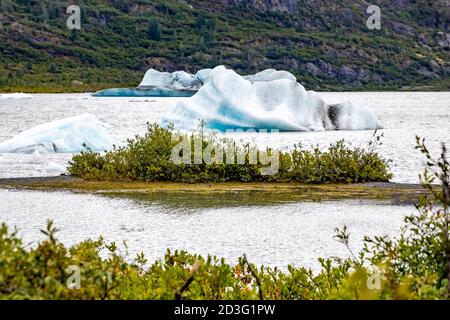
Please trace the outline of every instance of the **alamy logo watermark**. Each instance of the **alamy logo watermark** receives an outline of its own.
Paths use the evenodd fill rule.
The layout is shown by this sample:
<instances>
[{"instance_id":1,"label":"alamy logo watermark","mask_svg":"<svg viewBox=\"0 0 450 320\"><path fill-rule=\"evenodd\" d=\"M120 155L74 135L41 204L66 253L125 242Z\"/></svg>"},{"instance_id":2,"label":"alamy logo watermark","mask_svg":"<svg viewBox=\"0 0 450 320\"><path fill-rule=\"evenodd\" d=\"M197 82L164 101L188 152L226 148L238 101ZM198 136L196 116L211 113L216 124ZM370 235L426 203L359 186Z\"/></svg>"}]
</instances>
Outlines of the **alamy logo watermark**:
<instances>
[{"instance_id":1,"label":"alamy logo watermark","mask_svg":"<svg viewBox=\"0 0 450 320\"><path fill-rule=\"evenodd\" d=\"M67 267L66 272L70 275L68 278L66 283L69 290L77 290L81 289L81 270L79 266L74 265Z\"/></svg>"},{"instance_id":2,"label":"alamy logo watermark","mask_svg":"<svg viewBox=\"0 0 450 320\"><path fill-rule=\"evenodd\" d=\"M379 6L375 5L370 5L367 9L367 13L370 14L366 24L368 29L371 30L380 30L381 28L381 9Z\"/></svg>"},{"instance_id":3,"label":"alamy logo watermark","mask_svg":"<svg viewBox=\"0 0 450 320\"><path fill-rule=\"evenodd\" d=\"M66 13L71 15L68 18L66 23L69 30L75 30L73 29L80 30L81 28L81 10L79 6L75 5L71 5L67 8Z\"/></svg>"},{"instance_id":4,"label":"alamy logo watermark","mask_svg":"<svg viewBox=\"0 0 450 320\"><path fill-rule=\"evenodd\" d=\"M249 144L245 147L238 147L230 135L237 133L244 133L243 130L227 130L225 139L223 144L214 142L205 145L205 139L200 136L176 135L172 136L172 142L177 143L171 154L171 160L174 164L179 165L183 164L188 165L198 165L205 164L210 165L214 164L239 165L249 164L262 166L260 173L265 176L274 175L279 172L280 162L280 152L277 150L259 150L256 145ZM257 134L260 139L262 135L271 135L278 134L279 130L273 130L269 133L266 129L258 132L255 130L247 130L245 133Z\"/></svg>"}]
</instances>

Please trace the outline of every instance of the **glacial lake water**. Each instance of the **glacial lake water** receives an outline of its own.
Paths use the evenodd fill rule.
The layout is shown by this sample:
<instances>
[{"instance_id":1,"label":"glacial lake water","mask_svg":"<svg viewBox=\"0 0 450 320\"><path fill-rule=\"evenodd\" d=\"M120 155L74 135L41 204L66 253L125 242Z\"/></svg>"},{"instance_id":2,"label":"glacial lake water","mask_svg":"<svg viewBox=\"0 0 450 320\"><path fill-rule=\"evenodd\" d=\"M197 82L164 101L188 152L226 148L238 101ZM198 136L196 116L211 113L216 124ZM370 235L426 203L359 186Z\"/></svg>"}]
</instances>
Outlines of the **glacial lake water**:
<instances>
[{"instance_id":1,"label":"glacial lake water","mask_svg":"<svg viewBox=\"0 0 450 320\"><path fill-rule=\"evenodd\" d=\"M441 142L445 142L450 146L450 92L429 93L419 92L412 93L382 92L380 93L320 93L327 103L331 104L348 101L368 108L379 118L385 129L378 132L384 134L383 144L379 150L382 155L393 161L392 168L394 175L393 182L417 183L419 173L424 165L423 157L415 149L415 135L426 137L431 149L437 151ZM169 106L180 98L97 98L87 94L35 94L32 99L0 99L0 141L4 141L13 137L22 131L43 123L89 112L110 126L109 131L117 139L117 143L123 143L128 138L145 131L147 122L160 122ZM269 137L263 136L256 141L261 145L268 145L284 150L292 148L294 144L301 144L306 147L318 145L323 148L341 139L349 140L355 146L365 147L373 135L372 131L336 131L332 132L296 133L284 133L274 134ZM70 154L45 155L38 161L30 155L0 154L0 178L13 177L47 176L46 168L49 162L55 162L65 167L71 158ZM235 134L237 139L251 140L253 134Z\"/></svg>"},{"instance_id":2,"label":"glacial lake water","mask_svg":"<svg viewBox=\"0 0 450 320\"><path fill-rule=\"evenodd\" d=\"M53 219L61 230L59 237L66 245L104 234L106 239L120 243L127 240L130 255L143 251L150 260L161 258L166 248L188 250L193 253L218 255L233 263L245 253L255 263L285 268L288 263L318 269L317 257L348 256L347 249L333 239L333 229L347 224L352 235L352 246L355 251L361 248L363 235L386 235L393 238L398 233L405 215L416 212L412 206L401 206L380 202L356 201L324 202L293 202L259 203L233 194L223 197L168 194L129 198L81 194L66 192L42 192L7 190L0 190L0 221L18 227L26 244L33 245L43 237L38 230L43 228L47 219ZM370 108L386 128L378 133L384 133L383 144L379 150L382 155L393 160L394 182L417 183L419 174L425 163L422 156L415 150L415 135L426 137L432 151L437 151L441 142L450 143L450 93L325 93L321 94L329 104L347 101ZM6 140L25 130L42 123L90 112L110 126L109 130L119 143L132 136L145 132L146 122L159 122L169 107L177 99L145 98L95 98L87 94L54 94L48 95L33 95L33 99L15 100L0 100L0 141ZM351 141L354 146L365 146L374 133L365 131L343 132L280 133L261 143L286 150L299 143L305 146L317 145L324 147L340 139ZM55 162L66 167L71 154L42 155L40 159L28 155L0 154L0 178L13 177L47 176L48 162ZM248 134L241 134L236 137L247 140L253 138Z\"/></svg>"}]
</instances>

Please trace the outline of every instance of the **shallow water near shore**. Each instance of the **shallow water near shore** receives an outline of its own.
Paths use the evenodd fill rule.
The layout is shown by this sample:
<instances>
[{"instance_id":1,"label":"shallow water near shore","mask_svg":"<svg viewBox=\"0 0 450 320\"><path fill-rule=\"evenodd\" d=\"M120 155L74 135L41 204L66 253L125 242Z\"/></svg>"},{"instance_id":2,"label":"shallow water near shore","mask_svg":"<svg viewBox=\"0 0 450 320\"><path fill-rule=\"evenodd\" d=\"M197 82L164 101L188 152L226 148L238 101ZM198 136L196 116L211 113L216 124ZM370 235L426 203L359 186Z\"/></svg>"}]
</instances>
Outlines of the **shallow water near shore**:
<instances>
[{"instance_id":1,"label":"shallow water near shore","mask_svg":"<svg viewBox=\"0 0 450 320\"><path fill-rule=\"evenodd\" d=\"M127 242L130 260L139 252L144 252L150 261L162 258L167 248L182 250L204 255L210 254L225 258L227 262L234 263L245 253L252 262L260 265L277 266L285 270L288 264L309 267L319 271L318 257L348 257L347 249L333 238L335 228L347 225L351 233L351 247L356 251L362 248L363 236L385 235L393 237L399 232L404 216L414 212L413 206L395 206L380 202L358 201L302 202L270 203L258 204L234 194L224 195L219 200L207 197L193 197L170 194L134 197L117 197L57 192L0 190L0 220L19 228L19 234L27 245L33 245L44 237L39 230L45 228L47 219L53 219L60 230L58 238L67 245L102 235L109 241L114 241L120 245L123 241Z\"/></svg>"}]
</instances>

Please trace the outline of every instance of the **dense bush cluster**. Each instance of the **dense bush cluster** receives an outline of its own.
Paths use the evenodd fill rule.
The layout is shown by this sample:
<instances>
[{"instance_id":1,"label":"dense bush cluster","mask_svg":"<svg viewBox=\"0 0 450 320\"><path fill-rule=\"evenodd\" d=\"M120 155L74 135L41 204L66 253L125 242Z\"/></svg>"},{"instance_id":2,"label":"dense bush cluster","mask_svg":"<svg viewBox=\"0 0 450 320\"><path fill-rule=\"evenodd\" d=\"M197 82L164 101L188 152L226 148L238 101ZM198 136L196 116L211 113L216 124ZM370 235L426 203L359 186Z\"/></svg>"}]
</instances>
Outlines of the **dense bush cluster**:
<instances>
[{"instance_id":1,"label":"dense bush cluster","mask_svg":"<svg viewBox=\"0 0 450 320\"><path fill-rule=\"evenodd\" d=\"M87 151L74 156L70 164L69 171L72 175L88 179L112 181L142 181L151 182L158 181L195 183L200 182L257 182L261 181L274 182L331 183L354 183L388 181L392 176L389 171L389 162L383 159L375 150L376 145L380 142L378 136L367 149L351 148L343 141L334 144L326 151L322 151L318 148L311 150L306 150L297 145L292 152L280 152L270 149L265 150L260 154L265 154L267 158L278 160L279 167L275 174L265 176L261 169L268 167L267 162L263 161L258 156L258 161L251 161L252 145L233 142L201 133L176 138L177 133L172 129L161 128L157 125L149 125L147 133L143 136L138 136L128 141L128 145L103 154ZM222 149L223 156L218 158L224 161L209 163L203 159L202 164L194 164L195 148L194 143L191 144L191 164L177 164L172 161L172 152L179 143L187 138L191 141L200 138L204 151L210 145L227 145ZM231 152L235 162L227 164L227 155ZM239 154L245 154L245 163L238 164Z\"/></svg>"},{"instance_id":2,"label":"dense bush cluster","mask_svg":"<svg viewBox=\"0 0 450 320\"><path fill-rule=\"evenodd\" d=\"M58 242L55 237L56 230L50 221L45 232L48 239L27 250L15 232L10 232L5 224L0 227L0 299L222 299L366 299L449 299L450 245L449 237L450 167L444 152L442 158L436 161L429 157L429 165L438 169L423 176L424 186L431 191L432 198L422 198L417 206L418 213L405 218L405 225L397 240L378 237L365 239L365 248L358 254L353 254L348 229L336 230L336 239L349 248L349 259L319 259L322 266L321 272L315 273L308 269L289 266L286 273L276 268L257 267L249 262L245 256L234 266L214 257L204 258L184 252L167 252L165 258L150 265L142 253L134 259L119 254L118 246L114 243L108 244L101 238L95 241L89 240L69 248ZM73 266L79 268L80 281L79 288L69 289L67 282L73 271ZM441 183L442 189L432 185L436 178ZM429 156L428 150L423 144L420 149Z\"/></svg>"}]
</instances>

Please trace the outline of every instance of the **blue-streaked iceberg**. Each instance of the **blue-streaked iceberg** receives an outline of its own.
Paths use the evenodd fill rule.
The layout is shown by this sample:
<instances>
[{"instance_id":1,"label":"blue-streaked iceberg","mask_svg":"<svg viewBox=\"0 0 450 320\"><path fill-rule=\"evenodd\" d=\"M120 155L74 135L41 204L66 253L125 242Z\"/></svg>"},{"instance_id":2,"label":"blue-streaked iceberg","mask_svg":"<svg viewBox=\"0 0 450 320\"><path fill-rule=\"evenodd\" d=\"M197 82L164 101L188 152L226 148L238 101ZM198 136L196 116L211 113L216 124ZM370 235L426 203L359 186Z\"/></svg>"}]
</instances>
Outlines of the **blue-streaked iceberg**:
<instances>
[{"instance_id":1,"label":"blue-streaked iceberg","mask_svg":"<svg viewBox=\"0 0 450 320\"><path fill-rule=\"evenodd\" d=\"M190 130L195 129L200 121L204 121L206 127L223 131L230 129L274 129L282 131L314 131L337 130L358 130L381 129L381 124L372 112L364 108L353 106L350 102L334 105L328 105L314 91L306 91L304 87L292 78L278 77L274 75L275 80L257 81L252 82L223 66L219 66L212 70L205 85L193 97L176 103L171 109L169 113L163 120L163 124L167 125L171 123L179 130Z\"/></svg>"},{"instance_id":2,"label":"blue-streaked iceberg","mask_svg":"<svg viewBox=\"0 0 450 320\"><path fill-rule=\"evenodd\" d=\"M23 132L11 139L7 141L0 143L0 153L19 153L32 154L36 152L45 153L76 153L85 150L84 144L92 150L101 152L112 148L114 141L107 131L107 125L96 119L96 117L90 114L84 114L82 115L39 125Z\"/></svg>"}]
</instances>

